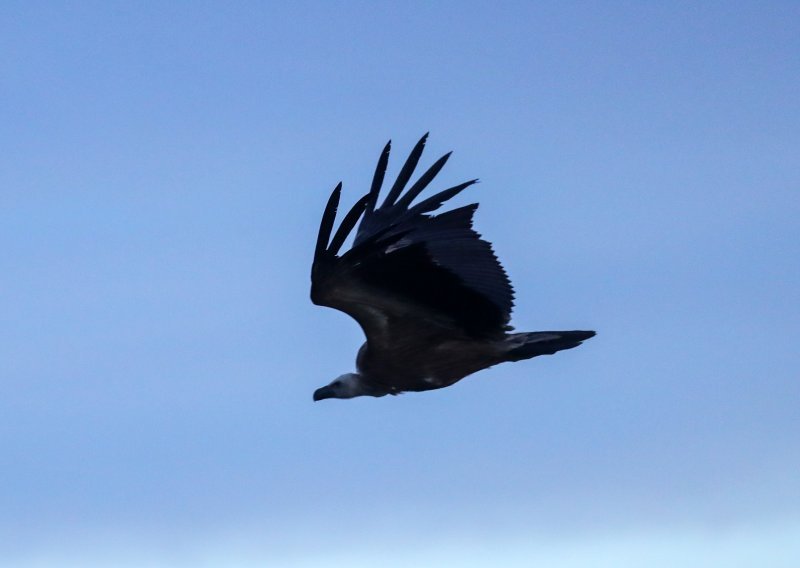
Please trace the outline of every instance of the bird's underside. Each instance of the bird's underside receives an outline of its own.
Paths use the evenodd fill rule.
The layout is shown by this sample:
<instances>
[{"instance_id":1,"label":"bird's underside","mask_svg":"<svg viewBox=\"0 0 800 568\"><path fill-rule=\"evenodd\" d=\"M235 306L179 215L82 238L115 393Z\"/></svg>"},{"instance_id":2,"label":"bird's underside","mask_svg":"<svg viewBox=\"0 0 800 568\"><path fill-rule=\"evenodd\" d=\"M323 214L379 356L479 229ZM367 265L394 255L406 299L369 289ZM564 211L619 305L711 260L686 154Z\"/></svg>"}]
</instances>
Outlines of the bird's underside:
<instances>
[{"instance_id":1,"label":"bird's underside","mask_svg":"<svg viewBox=\"0 0 800 568\"><path fill-rule=\"evenodd\" d=\"M512 333L509 324L513 303L513 287L489 244L471 227L476 203L438 214L432 214L445 202L478 180L470 180L413 203L447 161L449 153L433 164L409 189L404 191L422 154L427 134L416 145L381 205L376 206L388 161L390 144L386 145L378 163L370 191L352 207L331 239L342 185L335 187L323 214L312 267L311 300L316 304L335 308L352 316L364 330L367 340L358 353L356 373L346 373L314 393L314 399L378 396L446 387L473 373L505 361L517 361L574 347L595 334L591 331ZM339 250L360 219L351 249L340 255Z\"/></svg>"}]
</instances>

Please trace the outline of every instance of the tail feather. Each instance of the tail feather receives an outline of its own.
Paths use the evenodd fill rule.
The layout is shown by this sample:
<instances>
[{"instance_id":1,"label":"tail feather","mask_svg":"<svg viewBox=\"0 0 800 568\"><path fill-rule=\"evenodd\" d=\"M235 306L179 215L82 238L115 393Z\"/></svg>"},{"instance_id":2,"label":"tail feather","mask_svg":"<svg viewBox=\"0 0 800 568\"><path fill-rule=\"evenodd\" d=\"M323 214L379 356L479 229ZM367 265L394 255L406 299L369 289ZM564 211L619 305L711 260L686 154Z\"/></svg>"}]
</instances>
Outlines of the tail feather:
<instances>
[{"instance_id":1,"label":"tail feather","mask_svg":"<svg viewBox=\"0 0 800 568\"><path fill-rule=\"evenodd\" d=\"M550 355L562 350L569 349L579 346L584 341L596 335L595 331L553 331L518 333L510 334L506 340L507 350L505 356L507 361L519 361L542 355Z\"/></svg>"}]
</instances>

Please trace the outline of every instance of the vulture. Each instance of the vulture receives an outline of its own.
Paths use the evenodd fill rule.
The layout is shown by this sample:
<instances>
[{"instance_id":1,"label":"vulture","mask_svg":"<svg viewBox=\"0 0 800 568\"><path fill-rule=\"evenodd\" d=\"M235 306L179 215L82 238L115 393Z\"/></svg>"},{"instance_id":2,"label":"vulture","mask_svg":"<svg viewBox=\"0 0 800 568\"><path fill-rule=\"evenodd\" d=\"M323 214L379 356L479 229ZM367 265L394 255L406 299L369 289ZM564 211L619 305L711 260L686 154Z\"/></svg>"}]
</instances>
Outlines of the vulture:
<instances>
[{"instance_id":1,"label":"vulture","mask_svg":"<svg viewBox=\"0 0 800 568\"><path fill-rule=\"evenodd\" d=\"M562 331L514 332L509 324L515 295L511 283L490 245L472 228L477 203L434 214L446 202L479 180L469 180L415 202L447 162L450 152L438 159L406 190L423 151L428 133L417 142L381 204L377 205L388 162L392 142L387 143L380 156L369 192L355 203L333 233L342 184L335 186L322 215L311 271L311 299L314 304L334 308L354 317L367 337L357 354L356 372L345 373L313 393L314 401L332 398L375 397L447 387L476 372L504 362L515 362L576 347L596 334L592 331ZM340 255L340 250L358 223L350 249Z\"/></svg>"}]
</instances>

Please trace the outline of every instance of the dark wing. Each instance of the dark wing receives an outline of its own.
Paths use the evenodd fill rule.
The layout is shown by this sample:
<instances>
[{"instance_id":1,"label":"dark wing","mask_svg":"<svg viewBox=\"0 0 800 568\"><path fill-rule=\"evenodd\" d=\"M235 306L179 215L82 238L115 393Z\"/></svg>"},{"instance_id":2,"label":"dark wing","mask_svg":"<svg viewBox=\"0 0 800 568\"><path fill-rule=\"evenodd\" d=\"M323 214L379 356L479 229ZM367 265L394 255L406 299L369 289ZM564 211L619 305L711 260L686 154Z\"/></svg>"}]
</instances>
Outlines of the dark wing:
<instances>
[{"instance_id":1,"label":"dark wing","mask_svg":"<svg viewBox=\"0 0 800 568\"><path fill-rule=\"evenodd\" d=\"M508 323L513 305L513 288L490 246L471 227L477 203L437 215L430 214L477 179L443 190L413 206L412 201L423 191L447 161L449 154L438 160L403 194L424 148L427 133L416 145L381 206L376 206L389 156L390 144L386 146L379 160L371 190L352 207L331 239L341 191L341 183L334 189L322 218L312 270L311 298L314 303L339 309L355 318L364 330L371 349L388 348L401 334L434 327L476 337L490 337L503 334ZM339 257L339 251L360 218L361 220L352 248Z\"/></svg>"}]
</instances>

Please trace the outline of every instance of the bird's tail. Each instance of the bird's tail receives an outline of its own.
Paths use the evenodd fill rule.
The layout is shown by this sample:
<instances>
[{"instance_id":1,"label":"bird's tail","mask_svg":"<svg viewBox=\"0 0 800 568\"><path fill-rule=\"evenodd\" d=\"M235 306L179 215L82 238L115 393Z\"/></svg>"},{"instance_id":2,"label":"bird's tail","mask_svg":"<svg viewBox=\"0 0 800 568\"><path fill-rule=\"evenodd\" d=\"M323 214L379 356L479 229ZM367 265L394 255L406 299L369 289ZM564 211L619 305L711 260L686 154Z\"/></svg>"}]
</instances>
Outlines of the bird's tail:
<instances>
[{"instance_id":1,"label":"bird's tail","mask_svg":"<svg viewBox=\"0 0 800 568\"><path fill-rule=\"evenodd\" d=\"M509 334L505 341L506 348L505 361L519 361L542 355L550 355L562 350L569 349L579 346L583 341L595 336L595 331L553 331L518 333Z\"/></svg>"}]
</instances>

